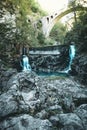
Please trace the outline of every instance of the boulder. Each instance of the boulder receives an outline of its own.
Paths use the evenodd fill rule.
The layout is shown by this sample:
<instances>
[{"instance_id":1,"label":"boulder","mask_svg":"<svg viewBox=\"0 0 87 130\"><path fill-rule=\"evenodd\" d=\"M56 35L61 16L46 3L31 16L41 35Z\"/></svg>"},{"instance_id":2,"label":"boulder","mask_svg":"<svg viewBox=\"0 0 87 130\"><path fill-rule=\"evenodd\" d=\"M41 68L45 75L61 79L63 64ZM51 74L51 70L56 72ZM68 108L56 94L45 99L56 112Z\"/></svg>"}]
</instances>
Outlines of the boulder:
<instances>
[{"instance_id":1,"label":"boulder","mask_svg":"<svg viewBox=\"0 0 87 130\"><path fill-rule=\"evenodd\" d=\"M87 99L87 90L84 85L82 85L74 80L74 78L70 77L43 77L39 76L35 73L32 70L31 72L25 71L26 72L14 73L12 74L6 82L7 82L5 87L2 84L2 88L0 96L0 129L3 130L5 129L10 130L14 129L15 130L29 130L27 129L33 130L37 129L38 130L60 130L58 129L65 130L86 130L87 128L86 121L87 123L86 112L86 100L83 99ZM79 115L83 112L82 119Z\"/></svg>"}]
</instances>

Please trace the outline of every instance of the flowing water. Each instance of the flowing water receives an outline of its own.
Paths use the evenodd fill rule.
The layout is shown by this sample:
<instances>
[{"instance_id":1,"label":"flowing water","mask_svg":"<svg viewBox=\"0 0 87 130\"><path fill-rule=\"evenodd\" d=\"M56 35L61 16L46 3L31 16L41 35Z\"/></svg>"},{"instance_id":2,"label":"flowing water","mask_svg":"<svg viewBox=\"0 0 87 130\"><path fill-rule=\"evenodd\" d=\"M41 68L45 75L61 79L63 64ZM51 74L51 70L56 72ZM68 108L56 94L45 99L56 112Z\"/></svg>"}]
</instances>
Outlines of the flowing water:
<instances>
[{"instance_id":1,"label":"flowing water","mask_svg":"<svg viewBox=\"0 0 87 130\"><path fill-rule=\"evenodd\" d=\"M71 70L71 66L74 58L75 56L75 45L70 45L69 54L69 63L68 67L64 69L65 70L61 72L66 73L67 73Z\"/></svg>"},{"instance_id":2,"label":"flowing water","mask_svg":"<svg viewBox=\"0 0 87 130\"><path fill-rule=\"evenodd\" d=\"M25 55L23 55L22 63L23 61L22 66L22 70L25 71L31 71L31 66L30 66L28 57Z\"/></svg>"},{"instance_id":3,"label":"flowing water","mask_svg":"<svg viewBox=\"0 0 87 130\"><path fill-rule=\"evenodd\" d=\"M67 68L64 69L64 70L57 72L52 72L54 73L48 72L50 73L46 72L36 72L38 75L43 76L67 76L68 75L70 70L71 70L71 66L74 58L75 56L75 45L70 45L69 50L69 63L67 67ZM31 65L29 63L29 58L25 55L23 55L22 60L23 64L22 62L22 70L25 71L31 71L32 69L31 70Z\"/></svg>"}]
</instances>

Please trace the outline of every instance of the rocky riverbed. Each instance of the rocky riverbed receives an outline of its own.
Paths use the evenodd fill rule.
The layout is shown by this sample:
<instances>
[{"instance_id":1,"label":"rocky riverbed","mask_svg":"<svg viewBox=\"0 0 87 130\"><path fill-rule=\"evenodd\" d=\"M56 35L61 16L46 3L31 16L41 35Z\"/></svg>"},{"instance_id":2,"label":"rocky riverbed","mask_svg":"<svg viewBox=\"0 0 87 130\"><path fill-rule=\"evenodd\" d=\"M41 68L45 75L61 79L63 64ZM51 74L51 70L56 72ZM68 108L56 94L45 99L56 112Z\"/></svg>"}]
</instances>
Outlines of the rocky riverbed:
<instances>
[{"instance_id":1,"label":"rocky riverbed","mask_svg":"<svg viewBox=\"0 0 87 130\"><path fill-rule=\"evenodd\" d=\"M6 70L1 68L0 73L0 130L87 130L87 88L83 85L76 81L75 80L72 76L64 77L41 77L37 75L33 72L22 72L18 73L15 69L10 69Z\"/></svg>"}]
</instances>

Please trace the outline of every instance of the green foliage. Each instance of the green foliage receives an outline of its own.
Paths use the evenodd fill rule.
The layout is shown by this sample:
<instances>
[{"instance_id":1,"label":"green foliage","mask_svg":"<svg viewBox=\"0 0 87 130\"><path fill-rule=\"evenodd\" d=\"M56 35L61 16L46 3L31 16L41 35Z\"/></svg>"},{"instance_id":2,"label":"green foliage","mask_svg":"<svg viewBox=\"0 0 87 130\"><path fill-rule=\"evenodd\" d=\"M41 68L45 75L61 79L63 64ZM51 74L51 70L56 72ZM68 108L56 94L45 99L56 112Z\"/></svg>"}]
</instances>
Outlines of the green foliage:
<instances>
[{"instance_id":1,"label":"green foliage","mask_svg":"<svg viewBox=\"0 0 87 130\"><path fill-rule=\"evenodd\" d=\"M54 25L53 29L51 31L50 36L53 40L54 38L54 41L60 42L62 45L64 43L64 39L66 32L66 25L65 27L62 23L58 22L58 23Z\"/></svg>"},{"instance_id":2,"label":"green foliage","mask_svg":"<svg viewBox=\"0 0 87 130\"><path fill-rule=\"evenodd\" d=\"M43 46L45 43L45 36L42 34L44 33L38 32L38 34L37 38L40 45Z\"/></svg>"},{"instance_id":3,"label":"green foliage","mask_svg":"<svg viewBox=\"0 0 87 130\"><path fill-rule=\"evenodd\" d=\"M31 4L31 8L32 12L37 13L38 13L40 9L39 8L38 2L37 4L35 1L32 1Z\"/></svg>"},{"instance_id":4,"label":"green foliage","mask_svg":"<svg viewBox=\"0 0 87 130\"><path fill-rule=\"evenodd\" d=\"M85 52L87 52L87 13L85 10L83 13L82 11L79 15L77 23L74 23L73 25L73 29L72 27L71 31L69 31L66 35L65 39L65 43L69 44L73 41L74 42L79 46L80 50L80 51Z\"/></svg>"},{"instance_id":5,"label":"green foliage","mask_svg":"<svg viewBox=\"0 0 87 130\"><path fill-rule=\"evenodd\" d=\"M71 8L73 8L74 18L74 19L77 24L77 18L78 12L77 14L76 9L77 5L79 7L85 7L85 4L87 8L87 1L83 0L70 0L68 3L68 7Z\"/></svg>"},{"instance_id":6,"label":"green foliage","mask_svg":"<svg viewBox=\"0 0 87 130\"><path fill-rule=\"evenodd\" d=\"M87 1L85 0L70 0L68 4L69 8L71 5L71 7L80 6L85 6L83 5L87 4Z\"/></svg>"},{"instance_id":7,"label":"green foliage","mask_svg":"<svg viewBox=\"0 0 87 130\"><path fill-rule=\"evenodd\" d=\"M46 38L42 32L40 31L39 30L37 38L38 40L39 46L46 46L53 45L54 44L54 40L49 37Z\"/></svg>"},{"instance_id":8,"label":"green foliage","mask_svg":"<svg viewBox=\"0 0 87 130\"><path fill-rule=\"evenodd\" d=\"M37 29L41 30L42 24L41 20L40 22L39 20L37 23Z\"/></svg>"},{"instance_id":9,"label":"green foliage","mask_svg":"<svg viewBox=\"0 0 87 130\"><path fill-rule=\"evenodd\" d=\"M0 45L4 47L7 42L9 44L11 41L12 37L12 33L13 27L12 28L11 23L0 23Z\"/></svg>"},{"instance_id":10,"label":"green foliage","mask_svg":"<svg viewBox=\"0 0 87 130\"><path fill-rule=\"evenodd\" d=\"M55 41L49 37L45 39L45 45L50 46L50 45L54 45L54 43Z\"/></svg>"},{"instance_id":11,"label":"green foliage","mask_svg":"<svg viewBox=\"0 0 87 130\"><path fill-rule=\"evenodd\" d=\"M30 46L38 46L40 42L42 44L44 43L43 40L44 39L42 35L39 34L37 38L38 31L37 33L35 29L33 26L32 21L29 22L31 23L28 23L27 16L31 16L34 17L34 20L38 18L36 17L39 17L44 14L42 10L39 7L38 2L37 4L35 0L1 0L0 7L0 18L3 18L6 13L9 12L10 16L15 15L15 21L12 21L14 22L7 21L7 18L4 22L0 23L0 48L7 48L5 47L9 45L7 44L12 44L17 46L18 43L18 45L21 44L26 44ZM16 24L13 27L13 22ZM41 39L40 37L42 37L42 41ZM39 25L37 26L42 26L40 25Z\"/></svg>"},{"instance_id":12,"label":"green foliage","mask_svg":"<svg viewBox=\"0 0 87 130\"><path fill-rule=\"evenodd\" d=\"M18 37L15 37L16 41L16 43L22 44L26 44L30 46L33 46L34 42L34 39L36 44L37 44L36 40L37 41L35 38L35 33L33 27L30 25L26 26L26 25L23 26L21 28L17 28L17 29L16 33L15 31L16 35L14 35Z\"/></svg>"}]
</instances>

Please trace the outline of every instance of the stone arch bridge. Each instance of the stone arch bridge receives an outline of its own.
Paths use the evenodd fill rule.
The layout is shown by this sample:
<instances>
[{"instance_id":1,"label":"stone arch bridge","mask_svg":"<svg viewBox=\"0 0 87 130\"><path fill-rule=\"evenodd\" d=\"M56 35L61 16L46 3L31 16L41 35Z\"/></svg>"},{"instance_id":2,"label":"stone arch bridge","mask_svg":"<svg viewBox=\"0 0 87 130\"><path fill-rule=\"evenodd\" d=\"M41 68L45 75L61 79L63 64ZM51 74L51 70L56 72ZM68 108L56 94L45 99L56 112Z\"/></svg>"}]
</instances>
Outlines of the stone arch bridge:
<instances>
[{"instance_id":1,"label":"stone arch bridge","mask_svg":"<svg viewBox=\"0 0 87 130\"><path fill-rule=\"evenodd\" d=\"M87 7L77 6L78 7L68 9L66 10L60 10L59 12L52 14L48 16L45 16L38 21L42 24L41 30L42 28L42 31L46 38L47 37L48 37L50 33L51 30L58 20L59 20L64 16L74 11L74 10L77 11L86 10L87 12Z\"/></svg>"}]
</instances>

